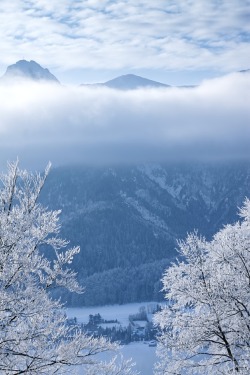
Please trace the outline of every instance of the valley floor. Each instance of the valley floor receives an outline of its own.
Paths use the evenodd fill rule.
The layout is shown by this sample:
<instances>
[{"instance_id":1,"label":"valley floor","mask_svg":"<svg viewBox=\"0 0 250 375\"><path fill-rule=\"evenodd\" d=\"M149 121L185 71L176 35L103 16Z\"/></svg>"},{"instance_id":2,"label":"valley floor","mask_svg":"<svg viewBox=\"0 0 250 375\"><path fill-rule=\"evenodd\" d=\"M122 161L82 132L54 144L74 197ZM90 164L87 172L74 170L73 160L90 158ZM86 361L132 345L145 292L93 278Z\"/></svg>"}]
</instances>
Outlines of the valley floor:
<instances>
[{"instance_id":1,"label":"valley floor","mask_svg":"<svg viewBox=\"0 0 250 375\"><path fill-rule=\"evenodd\" d=\"M129 315L136 314L141 308L145 307L148 315L150 316L155 307L161 303L155 302L139 302L137 303L132 303L120 305L91 306L89 307L77 307L67 308L66 311L68 318L76 318L78 323L86 324L89 319L89 315L100 314L104 319L109 320L113 320L117 319L121 324L123 326L127 326L129 323Z\"/></svg>"},{"instance_id":2,"label":"valley floor","mask_svg":"<svg viewBox=\"0 0 250 375\"><path fill-rule=\"evenodd\" d=\"M99 313L105 320L113 320L117 319L122 326L125 327L129 324L129 315L138 313L141 308L145 308L148 316L152 319L152 312L157 304L156 302L145 302L141 303L134 303L122 305L112 305L92 307L72 308L67 308L66 312L69 319L76 318L78 323L85 324L89 321L89 315L94 315ZM136 363L135 369L140 372L141 375L153 375L153 368L156 361L156 346L150 346L149 342L143 341L139 342L132 342L127 345L124 345L121 349L121 353L125 359L132 358L132 361ZM99 357L103 360L109 360L109 355L105 353ZM83 371L80 367L77 371L78 375L83 375Z\"/></svg>"},{"instance_id":3,"label":"valley floor","mask_svg":"<svg viewBox=\"0 0 250 375\"><path fill-rule=\"evenodd\" d=\"M124 359L132 359L133 363L135 363L135 367L133 369L138 371L142 375L153 375L153 371L154 365L157 360L155 347L149 347L147 343L139 342L134 342L124 346L120 349ZM103 361L107 361L112 357L106 353L100 356ZM83 369L79 368L75 370L77 375L84 375Z\"/></svg>"}]
</instances>

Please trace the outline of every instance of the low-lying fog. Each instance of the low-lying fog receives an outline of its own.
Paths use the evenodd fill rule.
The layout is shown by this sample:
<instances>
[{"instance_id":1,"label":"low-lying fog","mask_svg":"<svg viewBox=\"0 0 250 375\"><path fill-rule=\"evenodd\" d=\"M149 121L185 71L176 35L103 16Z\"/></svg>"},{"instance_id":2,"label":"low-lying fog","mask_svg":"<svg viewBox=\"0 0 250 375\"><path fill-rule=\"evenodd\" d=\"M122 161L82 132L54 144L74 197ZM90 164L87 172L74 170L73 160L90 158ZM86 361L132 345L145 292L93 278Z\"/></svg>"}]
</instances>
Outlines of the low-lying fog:
<instances>
[{"instance_id":1,"label":"low-lying fog","mask_svg":"<svg viewBox=\"0 0 250 375\"><path fill-rule=\"evenodd\" d=\"M83 162L89 163L132 162L197 159L249 157L250 153L250 107L249 103L250 91L250 73L236 73L204 82L198 88L141 89L130 91L121 91L100 87L66 87L58 85L26 82L0 86L0 111L1 115L0 128L0 158L2 165L6 165L6 160L13 160L18 156L25 167L40 168L50 159L54 165Z\"/></svg>"}]
</instances>

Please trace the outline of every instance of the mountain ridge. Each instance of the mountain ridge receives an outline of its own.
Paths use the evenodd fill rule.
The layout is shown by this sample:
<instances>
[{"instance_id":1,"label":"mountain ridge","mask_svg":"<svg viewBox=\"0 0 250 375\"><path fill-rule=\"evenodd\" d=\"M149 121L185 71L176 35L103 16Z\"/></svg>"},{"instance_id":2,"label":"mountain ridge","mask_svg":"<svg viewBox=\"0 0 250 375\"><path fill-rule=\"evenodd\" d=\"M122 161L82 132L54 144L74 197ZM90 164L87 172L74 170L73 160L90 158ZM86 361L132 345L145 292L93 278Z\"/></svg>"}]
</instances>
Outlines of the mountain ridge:
<instances>
[{"instance_id":1,"label":"mountain ridge","mask_svg":"<svg viewBox=\"0 0 250 375\"><path fill-rule=\"evenodd\" d=\"M50 208L62 210L62 236L70 241L73 246L80 245L81 251L73 265L81 283L87 287L87 292L81 296L67 297L68 302L77 305L100 303L95 296L99 296L101 303L123 303L160 298L160 280L167 264L176 257L177 240L185 239L187 233L196 230L209 240L223 225L237 221L237 207L241 206L246 196L250 197L250 163L219 164L198 164L172 165L149 164L126 167L63 167L52 170L43 192L44 204ZM120 280L116 280L119 274Z\"/></svg>"},{"instance_id":2,"label":"mountain ridge","mask_svg":"<svg viewBox=\"0 0 250 375\"><path fill-rule=\"evenodd\" d=\"M60 81L46 68L44 68L35 61L31 60L29 61L22 59L13 64L8 66L4 75L0 78L0 82L12 82L16 80L25 80L49 82L60 83ZM102 83L84 83L80 84L80 87L105 87L113 89L122 90L134 90L142 88L167 88L176 87L185 89L186 88L193 88L198 86L196 85L186 85L174 86L170 85L133 74L129 73L127 74L121 75ZM246 69L238 72L239 73L249 73L250 69Z\"/></svg>"},{"instance_id":3,"label":"mountain ridge","mask_svg":"<svg viewBox=\"0 0 250 375\"><path fill-rule=\"evenodd\" d=\"M25 60L20 60L13 64L8 66L5 73L1 78L2 81L10 81L8 82L19 80L24 80L39 81L55 83L59 84L60 83L58 79L46 68L44 68L36 62L32 60L29 61Z\"/></svg>"},{"instance_id":4,"label":"mountain ridge","mask_svg":"<svg viewBox=\"0 0 250 375\"><path fill-rule=\"evenodd\" d=\"M97 86L106 87L114 89L125 90L135 90L141 88L161 88L172 87L169 85L165 84L146 78L133 74L126 74L114 78L103 83L85 84L81 84L81 86Z\"/></svg>"}]
</instances>

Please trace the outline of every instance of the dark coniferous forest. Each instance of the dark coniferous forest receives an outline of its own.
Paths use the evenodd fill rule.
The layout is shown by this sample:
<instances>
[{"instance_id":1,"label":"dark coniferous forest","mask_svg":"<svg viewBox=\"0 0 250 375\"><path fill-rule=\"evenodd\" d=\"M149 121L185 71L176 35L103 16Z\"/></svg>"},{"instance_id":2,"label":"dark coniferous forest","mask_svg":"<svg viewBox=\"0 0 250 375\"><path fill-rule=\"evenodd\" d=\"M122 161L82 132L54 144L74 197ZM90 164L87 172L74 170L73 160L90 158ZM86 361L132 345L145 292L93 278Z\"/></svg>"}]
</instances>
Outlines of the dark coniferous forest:
<instances>
[{"instance_id":1,"label":"dark coniferous forest","mask_svg":"<svg viewBox=\"0 0 250 375\"><path fill-rule=\"evenodd\" d=\"M60 292L64 301L73 306L96 305L152 300L162 300L161 285L160 280L165 269L176 256L177 239L184 239L188 232L195 230L208 239L227 223L231 223L237 220L237 211L246 196L250 196L250 167L248 162L232 163L180 164L172 165L149 164L134 166L112 167L66 167L52 169L43 191L42 200L44 204L53 209L61 209L62 236L68 239L72 245L80 245L82 251L74 258L73 267L77 272L80 283L86 287L85 293L80 295Z\"/></svg>"}]
</instances>

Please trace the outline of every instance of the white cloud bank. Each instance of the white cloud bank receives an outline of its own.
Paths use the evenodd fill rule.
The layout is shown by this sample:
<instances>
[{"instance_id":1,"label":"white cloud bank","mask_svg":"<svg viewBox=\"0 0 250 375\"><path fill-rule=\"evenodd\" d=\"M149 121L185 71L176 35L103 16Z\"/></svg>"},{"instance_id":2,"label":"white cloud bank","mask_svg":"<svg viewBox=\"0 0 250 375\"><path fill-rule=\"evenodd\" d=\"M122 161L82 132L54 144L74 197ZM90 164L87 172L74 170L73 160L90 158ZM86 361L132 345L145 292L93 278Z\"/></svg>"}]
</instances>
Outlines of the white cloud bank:
<instances>
[{"instance_id":1,"label":"white cloud bank","mask_svg":"<svg viewBox=\"0 0 250 375\"><path fill-rule=\"evenodd\" d=\"M73 88L51 85L28 83L0 87L0 160L3 165L18 156L26 166L39 168L50 159L54 165L83 162L90 163L159 161L215 158L229 158L250 157L250 73L238 73L205 82L197 88L188 88L150 89L123 92L105 88Z\"/></svg>"}]
</instances>

